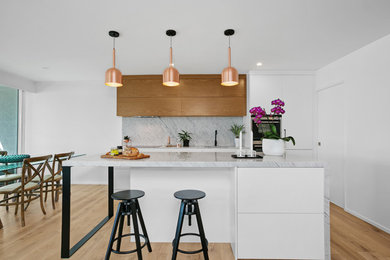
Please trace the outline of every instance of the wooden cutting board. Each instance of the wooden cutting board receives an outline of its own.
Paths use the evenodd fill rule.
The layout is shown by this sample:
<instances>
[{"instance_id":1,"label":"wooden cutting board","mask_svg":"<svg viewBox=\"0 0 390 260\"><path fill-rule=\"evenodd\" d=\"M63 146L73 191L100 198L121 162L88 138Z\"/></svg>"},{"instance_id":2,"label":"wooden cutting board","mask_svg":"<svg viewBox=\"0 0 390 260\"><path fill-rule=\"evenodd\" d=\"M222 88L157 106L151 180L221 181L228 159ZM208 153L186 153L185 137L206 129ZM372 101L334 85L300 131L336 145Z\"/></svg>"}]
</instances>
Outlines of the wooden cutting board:
<instances>
[{"instance_id":1,"label":"wooden cutting board","mask_svg":"<svg viewBox=\"0 0 390 260\"><path fill-rule=\"evenodd\" d=\"M131 156L119 155L113 156L109 154L104 154L106 155L101 155L101 158L117 159L134 160L142 159L146 158L150 158L150 155L141 154L141 156L137 157L139 156Z\"/></svg>"}]
</instances>

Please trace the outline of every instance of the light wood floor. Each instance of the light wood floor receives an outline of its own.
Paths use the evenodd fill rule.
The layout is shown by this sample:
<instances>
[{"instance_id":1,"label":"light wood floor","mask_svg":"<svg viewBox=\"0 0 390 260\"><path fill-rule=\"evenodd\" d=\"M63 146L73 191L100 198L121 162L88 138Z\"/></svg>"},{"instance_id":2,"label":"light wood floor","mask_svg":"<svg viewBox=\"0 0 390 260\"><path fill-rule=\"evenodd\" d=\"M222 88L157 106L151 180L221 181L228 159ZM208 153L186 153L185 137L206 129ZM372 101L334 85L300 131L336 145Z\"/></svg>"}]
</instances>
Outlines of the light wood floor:
<instances>
[{"instance_id":1,"label":"light wood floor","mask_svg":"<svg viewBox=\"0 0 390 260\"><path fill-rule=\"evenodd\" d=\"M26 225L23 229L20 224L20 216L13 215L13 208L7 213L4 207L0 208L0 216L5 227L0 230L0 259L30 260L53 259L60 259L61 203L57 203L56 211L52 209L50 200L47 201L46 206L47 215L43 215L40 209L38 200L31 204L26 213ZM376 228L345 212L335 205L331 205L331 237L332 259L336 260L343 259L377 259L390 260L390 235ZM72 185L72 194L71 245L76 242L99 221L106 215L106 194L107 188L103 185ZM103 259L112 225L112 219L79 250L70 259ZM152 243L153 253L148 253L146 248L143 249L143 255L145 260L161 260L170 259L172 247L170 243ZM220 244L210 243L209 248L210 260L229 260L234 258L229 244ZM203 259L202 254L192 255L179 254L178 259L194 260ZM136 254L126 255L120 255L112 254L111 259L136 259ZM186 244L182 249L194 249L200 246L196 244ZM130 248L127 243L123 243L125 250Z\"/></svg>"}]
</instances>

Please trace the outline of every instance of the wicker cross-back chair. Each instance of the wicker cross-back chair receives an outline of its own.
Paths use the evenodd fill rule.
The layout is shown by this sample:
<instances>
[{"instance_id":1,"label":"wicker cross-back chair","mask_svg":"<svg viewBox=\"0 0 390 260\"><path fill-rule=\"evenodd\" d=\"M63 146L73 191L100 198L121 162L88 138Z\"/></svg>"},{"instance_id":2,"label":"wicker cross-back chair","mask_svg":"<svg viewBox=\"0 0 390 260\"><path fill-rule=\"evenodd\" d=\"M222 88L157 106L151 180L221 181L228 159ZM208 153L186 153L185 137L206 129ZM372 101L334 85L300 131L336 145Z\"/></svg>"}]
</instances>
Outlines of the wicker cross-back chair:
<instances>
[{"instance_id":1,"label":"wicker cross-back chair","mask_svg":"<svg viewBox=\"0 0 390 260\"><path fill-rule=\"evenodd\" d=\"M44 183L45 169L49 167L48 161L52 156L48 154L47 156L43 156L24 159L23 163L22 172L22 176L19 182L14 183L0 187L0 194L6 194L9 196L0 201L0 206L11 206L15 205L15 215L17 214L19 205L21 206L21 223L24 228L25 224L25 216L24 218L25 205L36 199L40 198L40 204L43 214L46 214L43 203L43 192L42 188ZM33 179L37 177L39 178L39 182L34 182Z\"/></svg>"},{"instance_id":2,"label":"wicker cross-back chair","mask_svg":"<svg viewBox=\"0 0 390 260\"><path fill-rule=\"evenodd\" d=\"M4 174L0 175L0 186L7 185L14 182L19 180L21 178L21 174L16 171L11 170L11 171L6 170L2 172ZM7 151L0 151L0 156L6 156L8 155ZM5 200L8 196L8 194L4 194L4 198ZM7 205L6 208L7 212L9 209L9 208ZM5 163L6 166L9 163ZM21 160L23 160L22 158Z\"/></svg>"},{"instance_id":3,"label":"wicker cross-back chair","mask_svg":"<svg viewBox=\"0 0 390 260\"><path fill-rule=\"evenodd\" d=\"M65 160L69 160L74 153L75 152L68 152L70 153L65 153L55 154L52 162L52 166L48 168L50 172L50 174L46 174L43 180L43 187L45 190L45 203L47 200L47 196L48 192L51 192L52 202L52 206L54 210L55 208L55 202L57 202L59 197L59 193L62 189L61 181L62 179L62 162ZM32 180L35 182L39 182L39 178L37 176L36 178Z\"/></svg>"}]
</instances>

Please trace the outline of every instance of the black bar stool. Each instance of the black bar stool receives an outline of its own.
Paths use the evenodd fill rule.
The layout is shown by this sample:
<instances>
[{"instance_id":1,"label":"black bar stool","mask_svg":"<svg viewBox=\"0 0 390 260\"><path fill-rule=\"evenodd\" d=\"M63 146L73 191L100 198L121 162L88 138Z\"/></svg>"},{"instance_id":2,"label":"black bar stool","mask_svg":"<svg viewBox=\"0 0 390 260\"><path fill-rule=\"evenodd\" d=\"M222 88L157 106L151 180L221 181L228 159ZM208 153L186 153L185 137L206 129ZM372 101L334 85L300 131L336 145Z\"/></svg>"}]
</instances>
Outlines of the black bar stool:
<instances>
[{"instance_id":1,"label":"black bar stool","mask_svg":"<svg viewBox=\"0 0 390 260\"><path fill-rule=\"evenodd\" d=\"M198 190L182 190L174 193L174 197L181 200L181 204L180 209L177 226L175 237L172 243L173 249L172 260L176 260L177 254L179 252L186 254L194 254L202 252L205 260L209 260L208 253L208 242L205 236L204 230L198 203L198 200L203 198L207 195L203 192ZM199 236L201 241L202 249L197 250L193 251L186 251L179 249L180 237L185 236L191 236ZM198 226L199 234L193 233L181 233L183 224L184 216L188 215L189 226L191 226L191 216L196 214L196 218Z\"/></svg>"},{"instance_id":2,"label":"black bar stool","mask_svg":"<svg viewBox=\"0 0 390 260\"><path fill-rule=\"evenodd\" d=\"M142 253L141 251L143 247L147 246L150 253L152 250L139 204L137 200L145 195L144 191L136 190L125 190L112 194L112 198L115 200L121 200L118 206L110 239L105 258L106 260L110 258L111 252L119 254L128 254L136 252L139 260L142 260ZM136 249L128 251L120 251L121 241L122 237L128 237L131 236L135 236ZM130 214L132 218L134 229L134 233L122 234L123 229L124 219L127 214L127 221L128 227L130 224ZM138 221L137 218L139 218L143 234L139 233ZM114 241L117 241L116 250L112 249ZM140 237L144 238L144 242L141 246ZM118 236L116 237L116 232L118 228L118 223L119 225Z\"/></svg>"}]
</instances>

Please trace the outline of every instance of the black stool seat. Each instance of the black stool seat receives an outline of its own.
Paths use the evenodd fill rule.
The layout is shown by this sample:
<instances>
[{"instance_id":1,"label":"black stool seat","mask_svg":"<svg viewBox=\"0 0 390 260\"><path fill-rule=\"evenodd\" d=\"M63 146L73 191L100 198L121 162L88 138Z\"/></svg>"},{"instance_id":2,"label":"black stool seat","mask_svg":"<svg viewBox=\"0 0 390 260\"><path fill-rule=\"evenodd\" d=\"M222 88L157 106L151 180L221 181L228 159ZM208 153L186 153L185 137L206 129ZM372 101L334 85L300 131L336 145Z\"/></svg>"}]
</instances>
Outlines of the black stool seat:
<instances>
[{"instance_id":1,"label":"black stool seat","mask_svg":"<svg viewBox=\"0 0 390 260\"><path fill-rule=\"evenodd\" d=\"M196 200L204 198L206 195L203 191L195 190L181 190L174 193L174 197L181 200Z\"/></svg>"},{"instance_id":2,"label":"black stool seat","mask_svg":"<svg viewBox=\"0 0 390 260\"><path fill-rule=\"evenodd\" d=\"M144 191L138 190L124 190L112 194L112 199L117 200L122 200L126 201L140 198L144 196L145 195Z\"/></svg>"}]
</instances>

